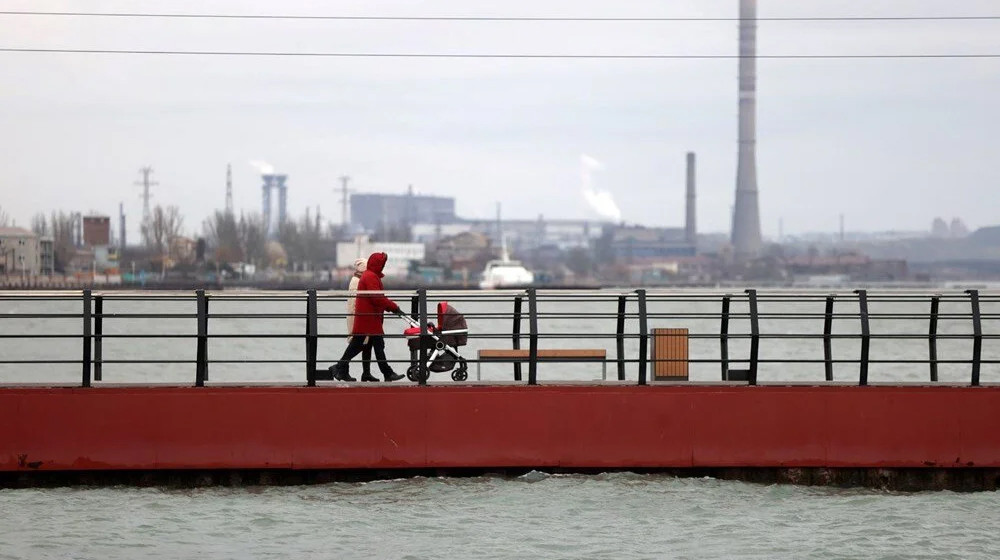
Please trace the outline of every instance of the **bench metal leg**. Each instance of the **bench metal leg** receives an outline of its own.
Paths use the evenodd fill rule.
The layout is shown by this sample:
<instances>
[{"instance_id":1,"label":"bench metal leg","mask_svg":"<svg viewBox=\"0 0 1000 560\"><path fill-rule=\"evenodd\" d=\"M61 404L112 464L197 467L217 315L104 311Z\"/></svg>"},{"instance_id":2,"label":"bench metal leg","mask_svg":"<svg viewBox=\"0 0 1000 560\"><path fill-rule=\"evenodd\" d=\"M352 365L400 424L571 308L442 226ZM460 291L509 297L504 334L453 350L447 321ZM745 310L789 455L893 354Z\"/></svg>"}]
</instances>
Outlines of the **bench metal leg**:
<instances>
[{"instance_id":1,"label":"bench metal leg","mask_svg":"<svg viewBox=\"0 0 1000 560\"><path fill-rule=\"evenodd\" d=\"M476 371L477 378L476 376L477 381L481 380L481 361L477 360L477 373Z\"/></svg>"}]
</instances>

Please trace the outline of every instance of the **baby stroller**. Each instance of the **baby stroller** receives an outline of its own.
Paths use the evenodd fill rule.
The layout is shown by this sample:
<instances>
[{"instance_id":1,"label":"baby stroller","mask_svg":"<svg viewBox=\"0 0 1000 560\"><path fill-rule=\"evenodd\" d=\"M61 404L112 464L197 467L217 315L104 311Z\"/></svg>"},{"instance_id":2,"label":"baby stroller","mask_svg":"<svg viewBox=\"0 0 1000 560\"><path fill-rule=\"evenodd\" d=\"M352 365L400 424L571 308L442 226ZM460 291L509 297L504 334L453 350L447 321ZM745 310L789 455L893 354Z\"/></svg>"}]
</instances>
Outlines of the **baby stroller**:
<instances>
[{"instance_id":1,"label":"baby stroller","mask_svg":"<svg viewBox=\"0 0 1000 560\"><path fill-rule=\"evenodd\" d=\"M451 376L454 381L465 381L468 376L466 359L459 354L458 347L467 345L468 329L464 316L446 302L442 301L437 305L437 324L427 323L427 336L421 341L420 324L410 316L401 315L411 326L404 331L410 351L410 365L407 370L407 378L412 381L418 381L420 374L419 352L422 347L432 351L427 355L427 372L446 372L454 369Z\"/></svg>"}]
</instances>

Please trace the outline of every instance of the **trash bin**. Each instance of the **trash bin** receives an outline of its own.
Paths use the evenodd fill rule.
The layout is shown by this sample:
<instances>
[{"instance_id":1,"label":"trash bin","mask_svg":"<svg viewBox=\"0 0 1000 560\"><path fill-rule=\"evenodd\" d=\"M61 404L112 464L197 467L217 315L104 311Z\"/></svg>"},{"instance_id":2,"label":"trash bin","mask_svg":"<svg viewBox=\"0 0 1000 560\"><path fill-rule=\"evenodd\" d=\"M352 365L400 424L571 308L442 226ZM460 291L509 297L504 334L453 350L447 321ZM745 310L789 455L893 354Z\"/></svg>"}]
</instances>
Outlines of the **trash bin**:
<instances>
[{"instance_id":1,"label":"trash bin","mask_svg":"<svg viewBox=\"0 0 1000 560\"><path fill-rule=\"evenodd\" d=\"M652 333L652 369L654 381L687 381L689 377L688 355L688 328L653 328Z\"/></svg>"}]
</instances>

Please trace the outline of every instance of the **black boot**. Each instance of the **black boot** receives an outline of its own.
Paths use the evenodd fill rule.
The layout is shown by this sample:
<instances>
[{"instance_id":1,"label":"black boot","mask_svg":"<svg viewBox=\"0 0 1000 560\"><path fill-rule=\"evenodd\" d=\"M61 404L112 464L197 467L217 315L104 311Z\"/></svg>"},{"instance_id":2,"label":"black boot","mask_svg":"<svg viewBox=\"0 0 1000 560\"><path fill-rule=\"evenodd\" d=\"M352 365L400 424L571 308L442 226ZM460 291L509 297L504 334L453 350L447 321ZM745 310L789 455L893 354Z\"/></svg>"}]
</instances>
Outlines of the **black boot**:
<instances>
[{"instance_id":1,"label":"black boot","mask_svg":"<svg viewBox=\"0 0 1000 560\"><path fill-rule=\"evenodd\" d=\"M340 363L333 365L329 368L332 374L334 380L349 382L353 382L358 381L349 375L349 371L346 365L342 368L339 367Z\"/></svg>"},{"instance_id":2,"label":"black boot","mask_svg":"<svg viewBox=\"0 0 1000 560\"><path fill-rule=\"evenodd\" d=\"M379 380L369 372L368 371L364 371L360 379L364 382L378 382Z\"/></svg>"},{"instance_id":3,"label":"black boot","mask_svg":"<svg viewBox=\"0 0 1000 560\"><path fill-rule=\"evenodd\" d=\"M383 373L383 376L386 382L397 381L404 378L404 375L395 373L395 372L390 370L388 373Z\"/></svg>"}]
</instances>

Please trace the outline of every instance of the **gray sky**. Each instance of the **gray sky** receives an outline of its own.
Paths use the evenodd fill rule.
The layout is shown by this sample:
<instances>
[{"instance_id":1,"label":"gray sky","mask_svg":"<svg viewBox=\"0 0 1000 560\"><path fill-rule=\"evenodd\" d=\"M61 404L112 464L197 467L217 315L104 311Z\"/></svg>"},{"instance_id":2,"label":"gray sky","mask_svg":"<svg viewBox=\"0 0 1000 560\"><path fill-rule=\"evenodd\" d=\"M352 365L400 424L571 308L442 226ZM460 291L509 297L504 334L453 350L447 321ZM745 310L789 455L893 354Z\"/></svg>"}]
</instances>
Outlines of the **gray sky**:
<instances>
[{"instance_id":1,"label":"gray sky","mask_svg":"<svg viewBox=\"0 0 1000 560\"><path fill-rule=\"evenodd\" d=\"M179 205L189 233L200 233L203 218L224 203L225 164L232 162L236 208L260 211L260 180L249 160L264 160L289 176L289 212L298 217L308 205L339 222L337 176L347 174L360 192L403 192L410 183L418 193L455 196L460 216L491 217L499 200L508 218L598 218L582 196L580 157L584 153L604 163L593 179L595 188L610 191L628 223L675 226L683 225L685 151L698 153L698 229L727 233L736 182L736 60L565 60L222 57L0 53L1 206L22 226L39 210L96 211L114 216L123 200L134 240L141 210L138 168L155 167L154 203ZM1000 59L762 60L758 62L758 164L762 228L766 237L776 235L780 218L787 233L838 229L841 212L849 230L928 229L934 216L962 218L972 228L1000 223L996 205L1000 174ZM396 22L198 20L0 16L0 47L22 47L263 51L700 54L736 54L737 22L656 23ZM0 10L45 10L356 15L641 16L738 16L738 0L646 1L408 1L202 0L84 1L0 0ZM882 22L760 22L757 54L1000 53L1000 21ZM996 0L919 0L845 1L760 0L759 16L1000 15Z\"/></svg>"}]
</instances>

